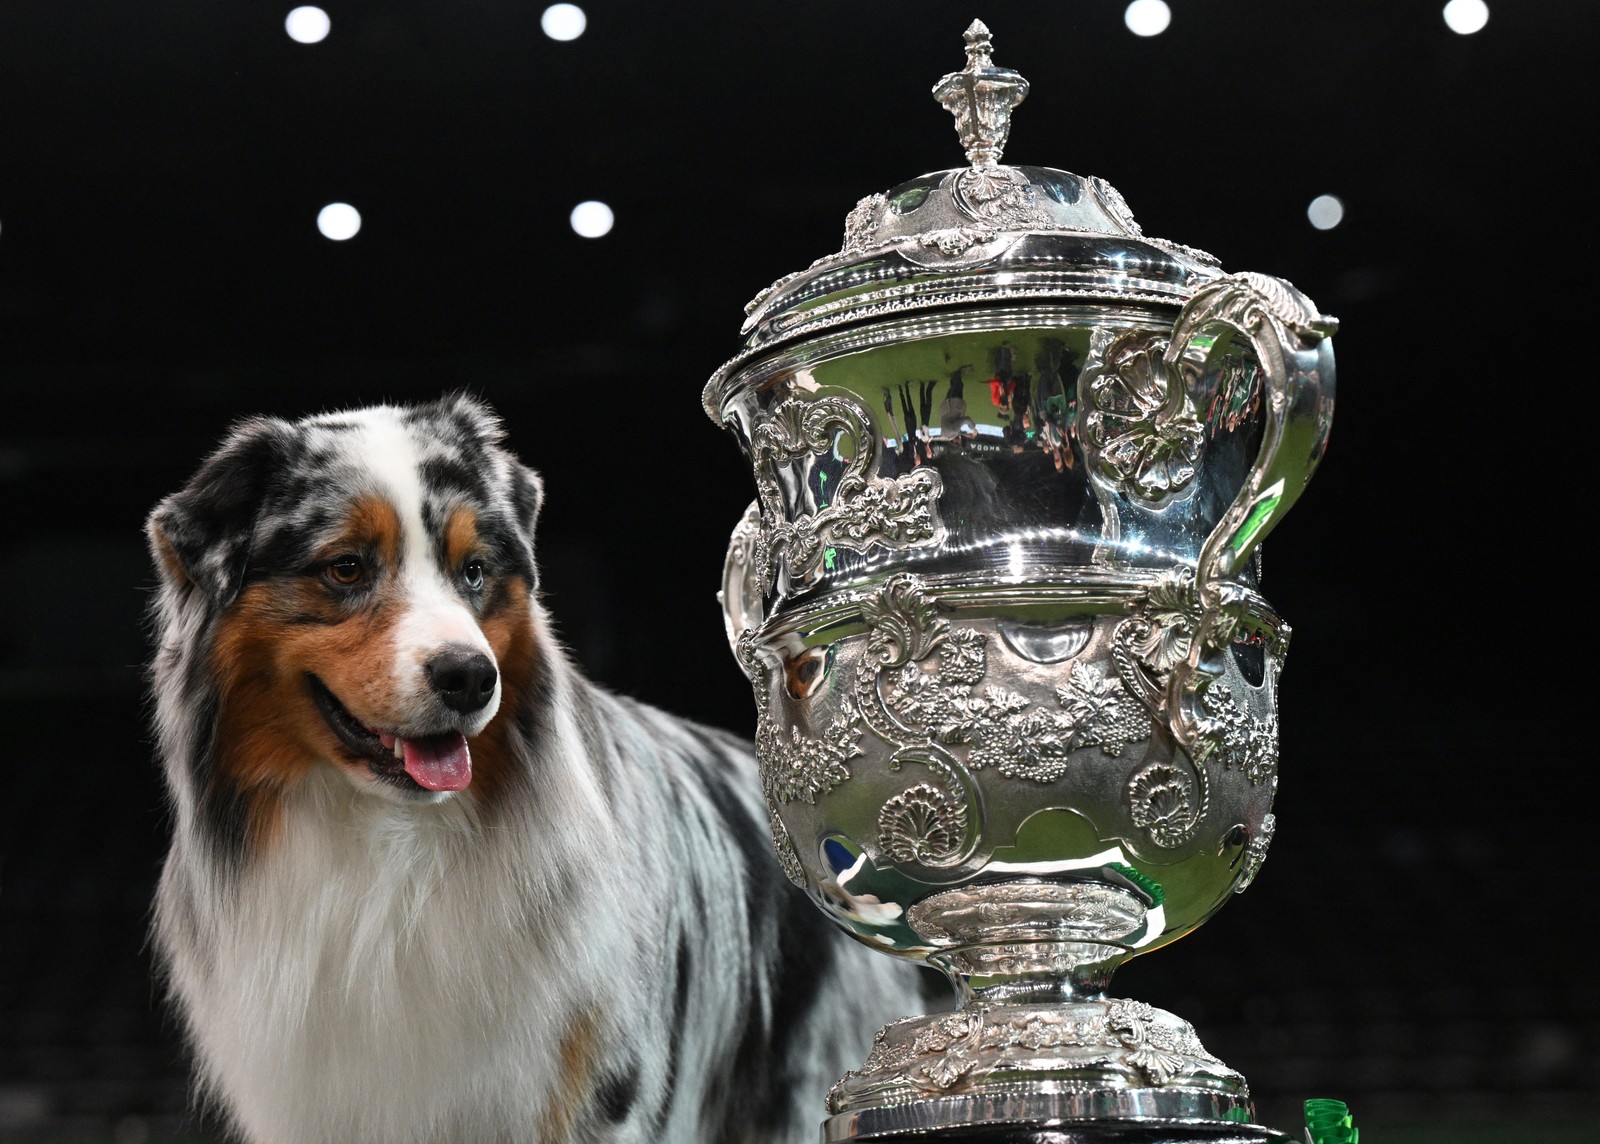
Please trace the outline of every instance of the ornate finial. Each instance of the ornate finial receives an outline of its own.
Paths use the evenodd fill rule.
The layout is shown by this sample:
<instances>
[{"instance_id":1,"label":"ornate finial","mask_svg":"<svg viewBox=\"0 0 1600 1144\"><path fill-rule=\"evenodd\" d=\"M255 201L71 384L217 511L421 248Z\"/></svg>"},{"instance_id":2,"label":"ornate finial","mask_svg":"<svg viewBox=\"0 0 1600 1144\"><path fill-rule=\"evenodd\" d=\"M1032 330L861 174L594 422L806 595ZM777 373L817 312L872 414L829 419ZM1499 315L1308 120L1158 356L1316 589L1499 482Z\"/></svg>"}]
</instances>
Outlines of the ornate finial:
<instances>
[{"instance_id":1,"label":"ornate finial","mask_svg":"<svg viewBox=\"0 0 1600 1144\"><path fill-rule=\"evenodd\" d=\"M979 19L975 19L964 34L969 71L978 68L990 68L994 66L991 56L992 48L991 33L987 26Z\"/></svg>"},{"instance_id":2,"label":"ornate finial","mask_svg":"<svg viewBox=\"0 0 1600 1144\"><path fill-rule=\"evenodd\" d=\"M997 165L1009 134L1011 110L1027 96L1029 83L1014 70L995 67L991 59L992 45L989 29L979 20L974 20L965 33L967 65L963 71L946 74L935 86L932 92L944 108L955 116L957 130L969 161L976 167L992 167Z\"/></svg>"}]
</instances>

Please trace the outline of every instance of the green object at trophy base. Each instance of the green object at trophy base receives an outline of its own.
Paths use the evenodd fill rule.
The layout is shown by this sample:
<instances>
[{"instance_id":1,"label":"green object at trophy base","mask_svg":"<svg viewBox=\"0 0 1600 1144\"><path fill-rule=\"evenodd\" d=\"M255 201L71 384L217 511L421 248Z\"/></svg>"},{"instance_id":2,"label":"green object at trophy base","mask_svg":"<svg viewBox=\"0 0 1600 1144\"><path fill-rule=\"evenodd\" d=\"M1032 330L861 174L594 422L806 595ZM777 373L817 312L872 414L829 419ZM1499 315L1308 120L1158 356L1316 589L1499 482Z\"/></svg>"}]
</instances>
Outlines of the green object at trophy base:
<instances>
[{"instance_id":1,"label":"green object at trophy base","mask_svg":"<svg viewBox=\"0 0 1600 1144\"><path fill-rule=\"evenodd\" d=\"M1305 1101L1305 1116L1307 1135L1311 1144L1359 1144L1359 1130L1355 1127L1348 1107L1344 1102L1330 1098L1316 1098Z\"/></svg>"}]
</instances>

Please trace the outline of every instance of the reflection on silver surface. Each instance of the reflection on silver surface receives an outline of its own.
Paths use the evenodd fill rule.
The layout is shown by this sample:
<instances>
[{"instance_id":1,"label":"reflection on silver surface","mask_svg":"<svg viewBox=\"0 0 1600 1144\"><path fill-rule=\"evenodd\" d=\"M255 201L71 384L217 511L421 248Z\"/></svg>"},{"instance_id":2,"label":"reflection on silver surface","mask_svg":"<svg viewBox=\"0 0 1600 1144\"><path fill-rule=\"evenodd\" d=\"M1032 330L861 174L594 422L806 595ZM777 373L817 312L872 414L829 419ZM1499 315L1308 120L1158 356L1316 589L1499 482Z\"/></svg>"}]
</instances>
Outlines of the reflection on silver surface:
<instances>
[{"instance_id":1,"label":"reflection on silver surface","mask_svg":"<svg viewBox=\"0 0 1600 1144\"><path fill-rule=\"evenodd\" d=\"M862 200L848 215L842 248L753 300L740 352L708 381L703 401L751 458L757 498L731 543L721 591L730 639L755 691L763 787L783 868L835 922L875 948L941 967L958 991L956 1013L901 1020L881 1032L871 1058L833 1091L826 1137L837 1140L995 1124L1191 1123L1258 1141L1244 1079L1207 1053L1187 1023L1140 1003L1105 996L1116 965L1191 932L1257 875L1273 833L1278 768L1277 682L1290 631L1259 594L1255 553L1317 467L1332 417L1332 322L1289 284L1258 274L1224 275L1210 255L1143 235L1120 195L1102 179L999 163L1010 113L1028 89L1019 75L994 65L987 28L968 29L968 67L938 82L972 166L931 174Z\"/></svg>"},{"instance_id":2,"label":"reflection on silver surface","mask_svg":"<svg viewBox=\"0 0 1600 1144\"><path fill-rule=\"evenodd\" d=\"M1086 647L1093 630L1093 624L1088 617L1075 617L1049 624L1000 620L996 625L999 635L1009 649L1025 659L1042 664L1060 663L1075 657Z\"/></svg>"}]
</instances>

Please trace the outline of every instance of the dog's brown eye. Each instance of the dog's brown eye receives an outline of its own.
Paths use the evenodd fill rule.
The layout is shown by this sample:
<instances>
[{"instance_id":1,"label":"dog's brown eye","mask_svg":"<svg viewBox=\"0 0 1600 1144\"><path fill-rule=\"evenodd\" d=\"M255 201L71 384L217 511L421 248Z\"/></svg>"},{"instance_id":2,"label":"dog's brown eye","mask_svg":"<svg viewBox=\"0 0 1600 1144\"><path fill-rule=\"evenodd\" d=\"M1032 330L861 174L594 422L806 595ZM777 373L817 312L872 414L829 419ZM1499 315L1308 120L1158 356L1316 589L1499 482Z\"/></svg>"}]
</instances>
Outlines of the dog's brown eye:
<instances>
[{"instance_id":1,"label":"dog's brown eye","mask_svg":"<svg viewBox=\"0 0 1600 1144\"><path fill-rule=\"evenodd\" d=\"M462 577L468 588L475 591L482 588L484 580L484 566L482 561L474 559L467 561L462 570Z\"/></svg>"},{"instance_id":2,"label":"dog's brown eye","mask_svg":"<svg viewBox=\"0 0 1600 1144\"><path fill-rule=\"evenodd\" d=\"M364 565L358 557L351 555L339 556L328 565L326 576L337 584L346 586L353 585L361 581L365 574Z\"/></svg>"}]
</instances>

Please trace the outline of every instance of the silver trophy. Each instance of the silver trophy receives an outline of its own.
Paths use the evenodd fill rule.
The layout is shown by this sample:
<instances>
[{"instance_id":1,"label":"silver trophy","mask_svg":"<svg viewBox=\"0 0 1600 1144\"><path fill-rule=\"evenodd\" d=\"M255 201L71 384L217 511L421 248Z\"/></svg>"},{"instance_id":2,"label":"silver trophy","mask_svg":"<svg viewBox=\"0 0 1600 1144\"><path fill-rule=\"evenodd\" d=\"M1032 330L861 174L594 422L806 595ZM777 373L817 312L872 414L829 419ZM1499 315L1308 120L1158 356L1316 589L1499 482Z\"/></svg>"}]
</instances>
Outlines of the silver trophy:
<instances>
[{"instance_id":1,"label":"silver trophy","mask_svg":"<svg viewBox=\"0 0 1600 1144\"><path fill-rule=\"evenodd\" d=\"M843 249L776 283L750 303L741 350L705 386L706 412L735 435L753 465L757 497L733 535L721 591L731 641L756 693L762 785L785 872L862 943L941 968L957 989L955 1010L899 1020L879 1032L869 1058L831 1091L824 1140L1007 1139L1268 1141L1287 1138L1257 1125L1244 1078L1207 1051L1189 1023L1147 1004L1106 995L1116 966L1186 935L1256 877L1273 834L1278 765L1277 683L1290 630L1259 592L1259 544L1301 494L1323 451L1333 408L1332 320L1282 279L1224 272L1208 253L1143 234L1120 194L1103 179L1000 162L1012 111L1029 90L1021 75L992 63L989 31L977 21L966 32L967 67L940 80L933 94L953 114L971 166L929 174L861 200L846 218Z\"/></svg>"}]
</instances>

